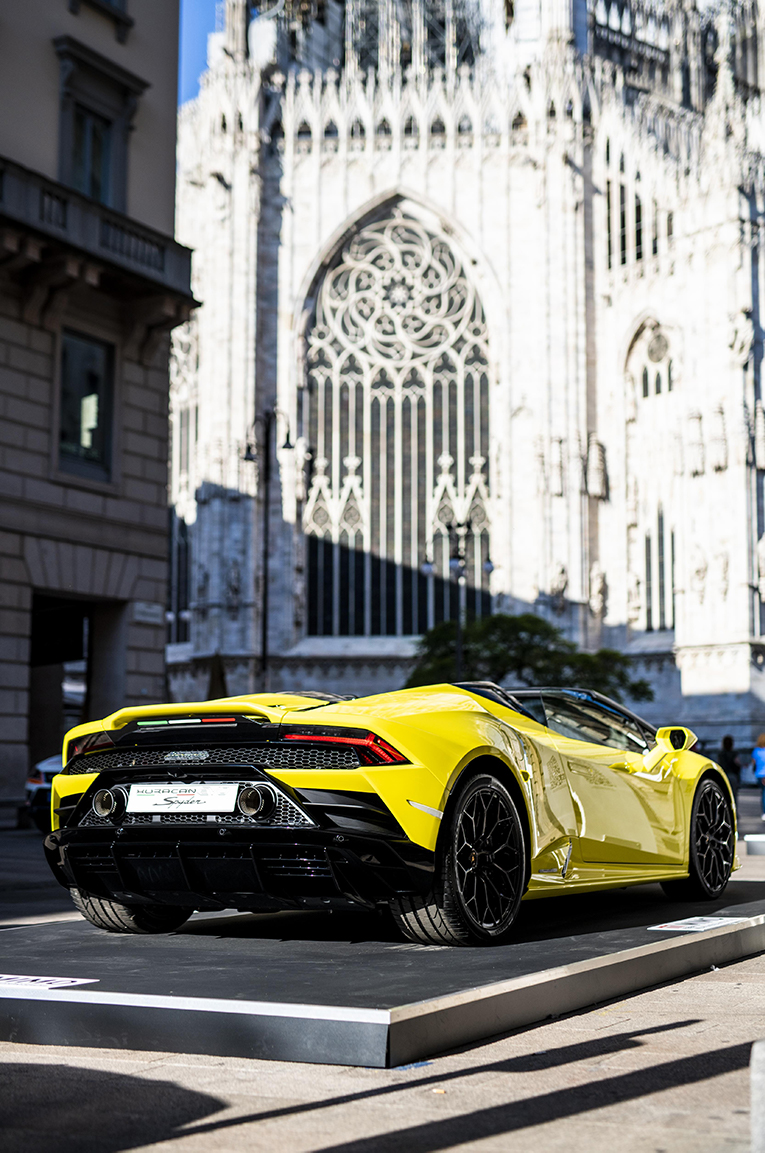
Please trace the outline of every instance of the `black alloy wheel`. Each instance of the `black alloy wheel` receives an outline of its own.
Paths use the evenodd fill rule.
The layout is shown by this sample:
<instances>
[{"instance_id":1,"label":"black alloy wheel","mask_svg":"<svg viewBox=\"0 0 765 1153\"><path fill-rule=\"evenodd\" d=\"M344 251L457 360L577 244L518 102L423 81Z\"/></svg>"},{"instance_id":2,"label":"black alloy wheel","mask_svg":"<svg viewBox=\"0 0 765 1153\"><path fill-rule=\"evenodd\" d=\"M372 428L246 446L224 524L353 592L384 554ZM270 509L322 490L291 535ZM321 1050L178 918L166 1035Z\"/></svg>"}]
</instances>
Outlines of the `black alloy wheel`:
<instances>
[{"instance_id":1,"label":"black alloy wheel","mask_svg":"<svg viewBox=\"0 0 765 1153\"><path fill-rule=\"evenodd\" d=\"M735 855L735 834L731 805L722 785L711 777L702 779L695 796L691 816L689 840L689 877L681 880L665 882L662 887L667 895L675 899L698 900L714 900L722 895L730 877Z\"/></svg>"},{"instance_id":2,"label":"black alloy wheel","mask_svg":"<svg viewBox=\"0 0 765 1153\"><path fill-rule=\"evenodd\" d=\"M493 778L476 781L461 800L455 824L452 854L457 893L466 916L476 931L495 935L504 933L515 918L518 902L518 895L523 883L523 839L515 807L505 789Z\"/></svg>"},{"instance_id":3,"label":"black alloy wheel","mask_svg":"<svg viewBox=\"0 0 765 1153\"><path fill-rule=\"evenodd\" d=\"M513 797L503 782L492 774L481 774L468 779L445 817L437 849L436 874L433 887L427 895L401 897L390 906L402 931L411 939L422 943L445 945L485 945L502 943L509 939L526 885L526 846L521 818Z\"/></svg>"}]
</instances>

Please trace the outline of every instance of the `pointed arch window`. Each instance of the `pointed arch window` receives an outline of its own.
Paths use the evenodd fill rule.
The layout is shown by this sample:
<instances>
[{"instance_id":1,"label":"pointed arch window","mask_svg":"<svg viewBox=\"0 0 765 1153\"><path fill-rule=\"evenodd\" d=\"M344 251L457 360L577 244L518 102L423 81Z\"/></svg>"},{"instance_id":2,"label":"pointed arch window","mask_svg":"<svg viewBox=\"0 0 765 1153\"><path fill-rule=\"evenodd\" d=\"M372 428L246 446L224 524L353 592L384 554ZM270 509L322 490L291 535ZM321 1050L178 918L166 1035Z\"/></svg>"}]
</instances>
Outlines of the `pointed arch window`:
<instances>
[{"instance_id":1,"label":"pointed arch window","mask_svg":"<svg viewBox=\"0 0 765 1153\"><path fill-rule=\"evenodd\" d=\"M328 152L337 152L339 145L339 133L336 124L331 120L324 126L322 145L323 151Z\"/></svg>"},{"instance_id":2,"label":"pointed arch window","mask_svg":"<svg viewBox=\"0 0 765 1153\"><path fill-rule=\"evenodd\" d=\"M361 119L357 118L352 123L349 136L351 149L356 150L363 150L366 137L366 129Z\"/></svg>"},{"instance_id":3,"label":"pointed arch window","mask_svg":"<svg viewBox=\"0 0 765 1153\"><path fill-rule=\"evenodd\" d=\"M390 150L392 143L392 133L389 121L385 117L377 123L376 130L376 147L381 150Z\"/></svg>"},{"instance_id":4,"label":"pointed arch window","mask_svg":"<svg viewBox=\"0 0 765 1153\"><path fill-rule=\"evenodd\" d=\"M312 130L308 122L304 120L299 124L296 136L298 151L305 153L310 151L312 147Z\"/></svg>"},{"instance_id":5,"label":"pointed arch window","mask_svg":"<svg viewBox=\"0 0 765 1153\"><path fill-rule=\"evenodd\" d=\"M309 633L316 635L413 635L456 613L456 587L450 580L449 526L469 522L467 572L469 614L489 613L489 365L484 309L461 261L447 239L428 230L415 216L391 208L350 235L327 268L312 295L316 301L305 339L306 386L301 392L300 425L315 464L302 519L307 539Z\"/></svg>"}]
</instances>

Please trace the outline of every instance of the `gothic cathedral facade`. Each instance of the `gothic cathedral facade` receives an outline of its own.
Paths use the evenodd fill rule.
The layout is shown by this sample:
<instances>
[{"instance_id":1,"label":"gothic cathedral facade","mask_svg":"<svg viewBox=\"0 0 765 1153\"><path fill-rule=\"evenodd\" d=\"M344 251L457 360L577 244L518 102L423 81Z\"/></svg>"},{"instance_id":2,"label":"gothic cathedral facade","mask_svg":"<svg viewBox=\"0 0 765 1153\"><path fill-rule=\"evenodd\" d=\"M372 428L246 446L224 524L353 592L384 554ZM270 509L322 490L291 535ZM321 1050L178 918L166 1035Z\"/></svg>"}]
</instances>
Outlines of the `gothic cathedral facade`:
<instances>
[{"instance_id":1,"label":"gothic cathedral facade","mask_svg":"<svg viewBox=\"0 0 765 1153\"><path fill-rule=\"evenodd\" d=\"M543 615L583 647L607 645L634 654L656 700L641 709L655 721L681 721L712 742L729 730L743 743L765 728L765 425L761 386L765 139L760 81L765 74L765 34L754 0L725 0L711 10L680 0L302 0L254 17L244 0L227 0L223 25L211 38L199 96L180 110L177 235L194 250L193 288L201 307L173 340L173 583L167 668L174 699L200 699L214 679L229 693L313 687L358 695L398 687L405 682L419 634L462 609L469 614L532 611ZM452 578L457 555L466 578L463 595Z\"/></svg>"}]
</instances>

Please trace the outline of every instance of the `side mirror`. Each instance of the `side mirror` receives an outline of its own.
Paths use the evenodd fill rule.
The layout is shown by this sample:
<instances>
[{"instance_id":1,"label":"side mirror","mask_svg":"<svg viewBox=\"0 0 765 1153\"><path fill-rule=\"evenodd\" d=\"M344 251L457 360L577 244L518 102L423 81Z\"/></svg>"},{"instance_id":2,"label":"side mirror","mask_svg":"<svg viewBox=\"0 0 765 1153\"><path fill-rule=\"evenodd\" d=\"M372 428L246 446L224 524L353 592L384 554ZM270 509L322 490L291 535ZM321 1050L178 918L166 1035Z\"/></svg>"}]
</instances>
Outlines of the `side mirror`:
<instances>
[{"instance_id":1,"label":"side mirror","mask_svg":"<svg viewBox=\"0 0 765 1153\"><path fill-rule=\"evenodd\" d=\"M643 759L646 770L651 771L661 762L665 755L687 750L695 744L697 739L696 735L689 729L677 726L660 728L656 735L656 746L645 755Z\"/></svg>"},{"instance_id":2,"label":"side mirror","mask_svg":"<svg viewBox=\"0 0 765 1153\"><path fill-rule=\"evenodd\" d=\"M663 746L665 752L675 752L686 751L696 743L697 737L691 730L683 727L675 726L673 727L663 727L658 730L656 735L657 745Z\"/></svg>"}]
</instances>

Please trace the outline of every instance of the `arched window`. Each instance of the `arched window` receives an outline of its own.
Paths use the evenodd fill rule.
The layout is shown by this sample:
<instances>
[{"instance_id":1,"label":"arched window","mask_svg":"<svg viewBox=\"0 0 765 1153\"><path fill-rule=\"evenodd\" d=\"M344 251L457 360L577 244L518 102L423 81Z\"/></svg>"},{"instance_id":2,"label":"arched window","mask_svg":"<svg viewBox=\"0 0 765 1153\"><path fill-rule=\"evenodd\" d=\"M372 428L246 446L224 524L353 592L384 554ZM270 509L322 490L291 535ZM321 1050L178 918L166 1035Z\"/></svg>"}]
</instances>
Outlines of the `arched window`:
<instances>
[{"instance_id":1,"label":"arched window","mask_svg":"<svg viewBox=\"0 0 765 1153\"><path fill-rule=\"evenodd\" d=\"M642 260L643 254L642 202L640 196L636 194L635 197L635 259L638 261Z\"/></svg>"},{"instance_id":2,"label":"arched window","mask_svg":"<svg viewBox=\"0 0 765 1153\"><path fill-rule=\"evenodd\" d=\"M376 134L379 136L391 136L391 128L387 119L383 118L377 123Z\"/></svg>"},{"instance_id":3,"label":"arched window","mask_svg":"<svg viewBox=\"0 0 765 1153\"><path fill-rule=\"evenodd\" d=\"M351 128L350 135L353 140L363 140L367 134L363 123L360 119L356 119L352 124Z\"/></svg>"},{"instance_id":4,"label":"arched window","mask_svg":"<svg viewBox=\"0 0 765 1153\"><path fill-rule=\"evenodd\" d=\"M450 580L450 525L467 524L466 553L469 615L489 613L489 374L486 324L482 305L458 255L445 237L432 233L412 215L389 209L380 218L360 226L341 246L312 293L316 302L305 340L306 386L301 392L300 428L315 462L303 518L308 557L308 632L315 635L412 635L457 614L457 584Z\"/></svg>"},{"instance_id":5,"label":"arched window","mask_svg":"<svg viewBox=\"0 0 765 1153\"><path fill-rule=\"evenodd\" d=\"M667 391L671 392L673 388L673 363L671 359L669 359L667 367Z\"/></svg>"},{"instance_id":6,"label":"arched window","mask_svg":"<svg viewBox=\"0 0 765 1153\"><path fill-rule=\"evenodd\" d=\"M644 398L649 396L649 376L647 367L644 367L642 375L642 394Z\"/></svg>"},{"instance_id":7,"label":"arched window","mask_svg":"<svg viewBox=\"0 0 765 1153\"><path fill-rule=\"evenodd\" d=\"M405 122L404 133L406 137L419 137L419 126L414 117L409 116Z\"/></svg>"},{"instance_id":8,"label":"arched window","mask_svg":"<svg viewBox=\"0 0 765 1153\"><path fill-rule=\"evenodd\" d=\"M310 125L305 120L300 123L297 133L297 136L300 141L310 141L312 134Z\"/></svg>"},{"instance_id":9,"label":"arched window","mask_svg":"<svg viewBox=\"0 0 765 1153\"><path fill-rule=\"evenodd\" d=\"M655 378L655 394L659 395L662 391L662 382L661 373L657 371Z\"/></svg>"}]
</instances>

